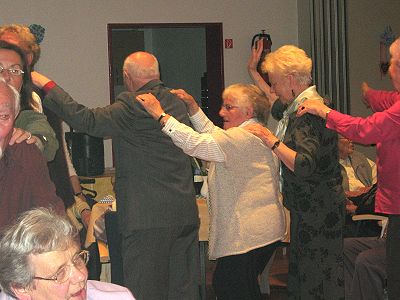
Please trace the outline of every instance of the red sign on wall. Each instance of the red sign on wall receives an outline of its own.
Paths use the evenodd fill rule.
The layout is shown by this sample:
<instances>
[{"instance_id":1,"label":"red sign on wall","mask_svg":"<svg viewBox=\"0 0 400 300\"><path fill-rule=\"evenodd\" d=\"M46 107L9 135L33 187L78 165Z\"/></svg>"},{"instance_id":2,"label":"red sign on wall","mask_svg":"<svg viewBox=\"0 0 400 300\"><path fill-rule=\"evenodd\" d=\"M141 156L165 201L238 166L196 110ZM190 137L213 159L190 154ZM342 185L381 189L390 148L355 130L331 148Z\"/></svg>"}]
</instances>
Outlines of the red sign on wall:
<instances>
[{"instance_id":1,"label":"red sign on wall","mask_svg":"<svg viewBox=\"0 0 400 300\"><path fill-rule=\"evenodd\" d=\"M225 48L228 49L234 48L233 47L233 39L225 39Z\"/></svg>"}]
</instances>

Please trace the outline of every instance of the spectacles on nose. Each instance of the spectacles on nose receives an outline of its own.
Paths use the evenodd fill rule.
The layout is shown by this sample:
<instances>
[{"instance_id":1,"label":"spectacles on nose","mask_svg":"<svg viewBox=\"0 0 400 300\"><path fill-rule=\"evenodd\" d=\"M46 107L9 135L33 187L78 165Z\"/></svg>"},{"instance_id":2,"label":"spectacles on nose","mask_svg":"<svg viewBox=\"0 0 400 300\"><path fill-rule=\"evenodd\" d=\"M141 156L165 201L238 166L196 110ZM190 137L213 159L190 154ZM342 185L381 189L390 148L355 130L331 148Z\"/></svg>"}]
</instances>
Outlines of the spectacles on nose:
<instances>
[{"instance_id":1,"label":"spectacles on nose","mask_svg":"<svg viewBox=\"0 0 400 300\"><path fill-rule=\"evenodd\" d=\"M33 279L52 281L54 281L59 284L66 282L71 276L72 272L72 267L74 267L79 270L82 270L87 264L89 260L89 252L85 250L82 250L82 251L75 255L73 259L72 260L72 264L68 264L62 267L52 276L47 278L35 276Z\"/></svg>"},{"instance_id":2,"label":"spectacles on nose","mask_svg":"<svg viewBox=\"0 0 400 300\"><path fill-rule=\"evenodd\" d=\"M236 106L228 104L222 104L221 108L223 108L227 110L228 111L230 111L235 108L239 108L239 106Z\"/></svg>"},{"instance_id":3,"label":"spectacles on nose","mask_svg":"<svg viewBox=\"0 0 400 300\"><path fill-rule=\"evenodd\" d=\"M18 68L10 67L12 68L6 68L0 65L0 74L1 74L5 71L7 71L9 75L16 76L20 76L25 73L24 71Z\"/></svg>"}]
</instances>

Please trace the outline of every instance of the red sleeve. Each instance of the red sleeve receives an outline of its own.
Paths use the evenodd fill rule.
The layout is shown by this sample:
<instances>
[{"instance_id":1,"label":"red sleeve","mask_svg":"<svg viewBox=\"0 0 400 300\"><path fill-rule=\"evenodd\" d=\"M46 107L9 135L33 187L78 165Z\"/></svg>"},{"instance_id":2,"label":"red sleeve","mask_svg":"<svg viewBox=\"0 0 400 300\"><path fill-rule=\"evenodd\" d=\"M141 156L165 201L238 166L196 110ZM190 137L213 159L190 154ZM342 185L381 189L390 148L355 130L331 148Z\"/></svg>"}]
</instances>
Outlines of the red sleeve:
<instances>
[{"instance_id":1,"label":"red sleeve","mask_svg":"<svg viewBox=\"0 0 400 300\"><path fill-rule=\"evenodd\" d=\"M400 137L400 101L397 101L388 109L381 112L377 112L367 118L355 117L349 116L333 110L329 113L329 117L327 119L327 128L333 129L348 138L356 142L364 144L373 144Z\"/></svg>"},{"instance_id":2,"label":"red sleeve","mask_svg":"<svg viewBox=\"0 0 400 300\"><path fill-rule=\"evenodd\" d=\"M49 81L46 85L44 85L42 89L45 94L48 94L49 91L54 88L57 84L53 81Z\"/></svg>"},{"instance_id":3,"label":"red sleeve","mask_svg":"<svg viewBox=\"0 0 400 300\"><path fill-rule=\"evenodd\" d=\"M371 107L371 109L375 112L380 112L385 110L389 108L395 103L400 100L400 93L399 93L395 91L385 91L370 89L366 94L366 98Z\"/></svg>"}]
</instances>

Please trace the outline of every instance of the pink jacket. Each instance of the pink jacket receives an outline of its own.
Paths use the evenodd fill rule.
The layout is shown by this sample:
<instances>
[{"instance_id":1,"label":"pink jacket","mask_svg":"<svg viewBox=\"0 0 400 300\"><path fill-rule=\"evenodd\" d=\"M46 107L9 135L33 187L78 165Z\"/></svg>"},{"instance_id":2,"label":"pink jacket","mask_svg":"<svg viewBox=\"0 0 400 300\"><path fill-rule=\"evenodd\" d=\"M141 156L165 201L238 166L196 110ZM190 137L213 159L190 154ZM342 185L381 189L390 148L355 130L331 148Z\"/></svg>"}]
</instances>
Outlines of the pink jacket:
<instances>
[{"instance_id":1,"label":"pink jacket","mask_svg":"<svg viewBox=\"0 0 400 300\"><path fill-rule=\"evenodd\" d=\"M366 118L354 117L334 111L330 111L327 121L327 128L333 129L344 136L356 142L364 144L376 144L377 156L378 187L376 196L375 211L388 214L400 214L400 113L400 93L396 92L379 91L370 89L366 96L372 109L376 113Z\"/></svg>"}]
</instances>

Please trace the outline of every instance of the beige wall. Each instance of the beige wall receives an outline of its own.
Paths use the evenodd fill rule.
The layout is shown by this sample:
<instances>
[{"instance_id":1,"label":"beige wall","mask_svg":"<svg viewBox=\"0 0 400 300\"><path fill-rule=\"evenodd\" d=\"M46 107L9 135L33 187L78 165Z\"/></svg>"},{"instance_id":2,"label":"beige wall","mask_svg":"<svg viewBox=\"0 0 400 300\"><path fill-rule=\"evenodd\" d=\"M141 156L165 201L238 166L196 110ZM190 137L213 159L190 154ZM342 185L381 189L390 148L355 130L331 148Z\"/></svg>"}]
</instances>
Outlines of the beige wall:
<instances>
[{"instance_id":1,"label":"beige wall","mask_svg":"<svg viewBox=\"0 0 400 300\"><path fill-rule=\"evenodd\" d=\"M109 103L107 23L143 23L188 22L223 22L223 38L232 38L234 48L224 50L225 85L237 82L249 82L246 67L251 38L262 29L266 29L271 35L274 49L286 43L297 43L297 5L295 0L220 0L196 0L148 0L144 1L134 0L37 0L33 1L21 0L2 0L0 14L0 23L42 24L47 30L42 46L42 57L36 69L52 77L77 100L90 107L103 106ZM111 166L111 150L110 143L106 142L106 166Z\"/></svg>"},{"instance_id":2,"label":"beige wall","mask_svg":"<svg viewBox=\"0 0 400 300\"><path fill-rule=\"evenodd\" d=\"M360 86L363 81L368 82L370 86L379 89L393 89L388 75L381 77L379 69L379 47L380 35L384 30L385 26L390 25L396 36L400 36L400 20L399 16L400 8L400 1L394 0L351 0L347 1L348 23L348 46L349 64L350 96L351 103L350 110L352 115L357 116L368 116L371 112L363 104L361 98ZM364 152L372 158L375 158L375 147L358 147L358 149Z\"/></svg>"}]
</instances>

